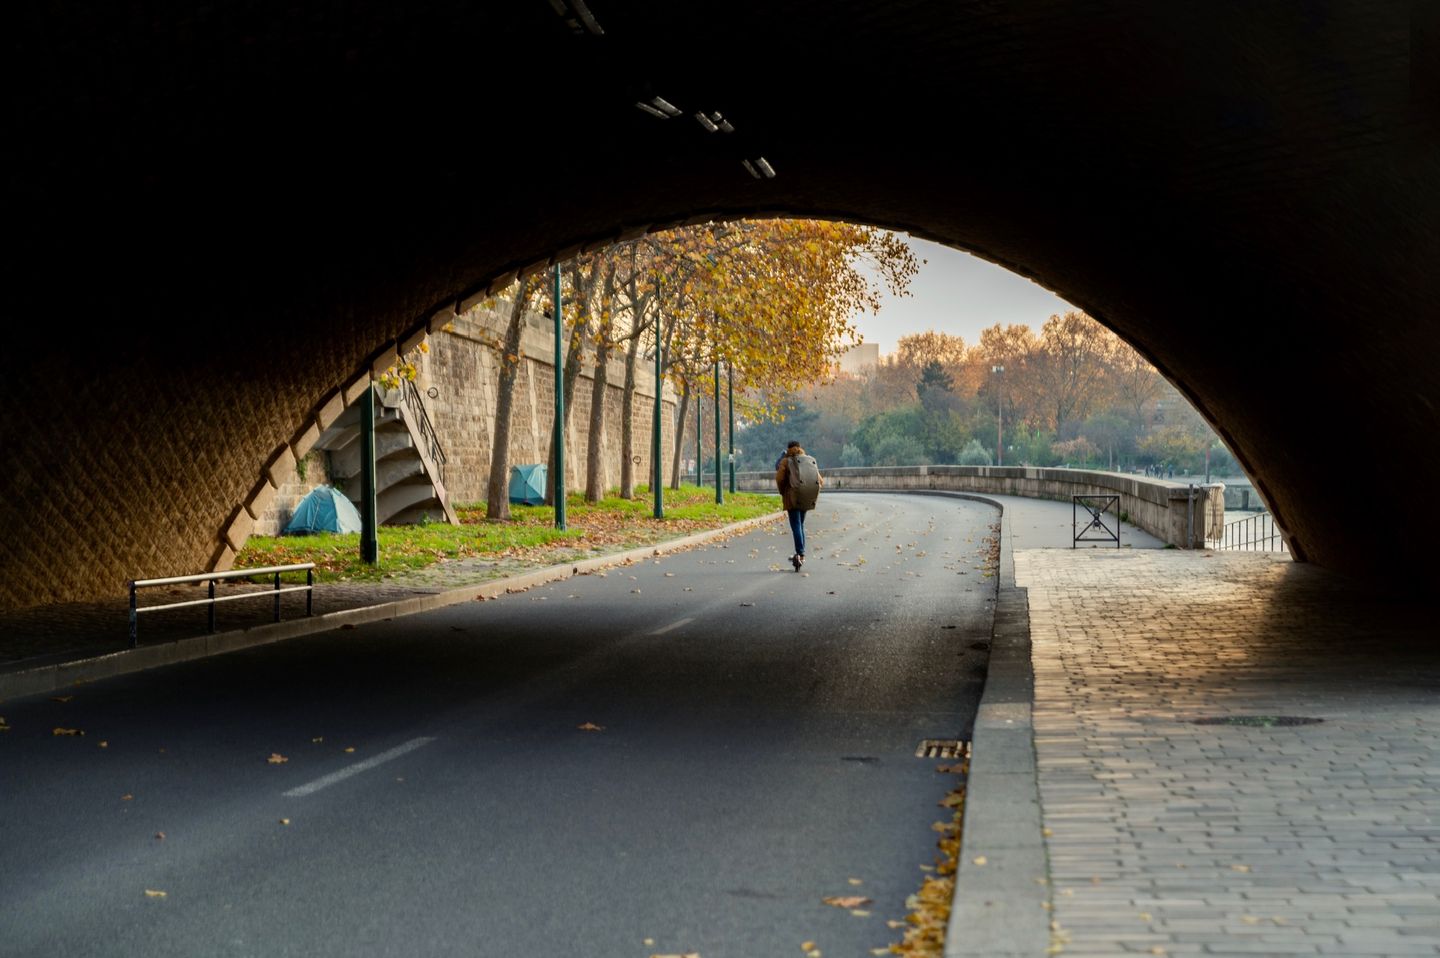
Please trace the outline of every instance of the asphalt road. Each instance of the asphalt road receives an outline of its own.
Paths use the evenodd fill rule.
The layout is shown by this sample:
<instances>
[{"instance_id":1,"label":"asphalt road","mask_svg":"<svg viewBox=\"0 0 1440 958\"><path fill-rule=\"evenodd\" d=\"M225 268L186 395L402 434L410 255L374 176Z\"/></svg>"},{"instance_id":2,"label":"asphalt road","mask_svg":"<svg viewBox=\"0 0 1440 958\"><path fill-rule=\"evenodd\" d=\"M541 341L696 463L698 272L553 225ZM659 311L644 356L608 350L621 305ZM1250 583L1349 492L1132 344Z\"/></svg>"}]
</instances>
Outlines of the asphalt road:
<instances>
[{"instance_id":1,"label":"asphalt road","mask_svg":"<svg viewBox=\"0 0 1440 958\"><path fill-rule=\"evenodd\" d=\"M933 497L827 494L812 517L805 572L791 571L789 534L783 523L717 545L508 596L76 687L65 702L46 695L0 703L8 730L0 734L0 955L293 956L445 955L625 958L694 953L704 958L798 956L808 940L828 958L868 955L901 937L886 921L901 919L938 851L932 825L957 777L914 755L921 739L968 739L984 676L996 581L982 570L996 511L980 503ZM823 903L826 896L865 896L861 914Z\"/></svg>"}]
</instances>

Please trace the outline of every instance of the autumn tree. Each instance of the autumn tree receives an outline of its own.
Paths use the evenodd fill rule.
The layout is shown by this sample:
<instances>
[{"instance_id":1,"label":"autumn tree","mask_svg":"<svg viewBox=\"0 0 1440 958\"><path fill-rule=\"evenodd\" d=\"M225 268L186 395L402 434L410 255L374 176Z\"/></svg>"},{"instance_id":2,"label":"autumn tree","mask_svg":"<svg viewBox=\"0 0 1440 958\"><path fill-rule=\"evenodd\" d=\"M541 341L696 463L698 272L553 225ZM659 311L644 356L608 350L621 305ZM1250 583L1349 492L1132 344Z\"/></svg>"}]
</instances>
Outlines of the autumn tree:
<instances>
[{"instance_id":1,"label":"autumn tree","mask_svg":"<svg viewBox=\"0 0 1440 958\"><path fill-rule=\"evenodd\" d=\"M1068 310L1063 316L1052 315L1042 327L1038 349L1031 354L1028 362L1033 371L1038 404L1046 424L1057 432L1073 420L1083 420L1102 397L1107 384L1107 363L1112 351L1110 332L1082 312Z\"/></svg>"},{"instance_id":2,"label":"autumn tree","mask_svg":"<svg viewBox=\"0 0 1440 958\"><path fill-rule=\"evenodd\" d=\"M509 518L509 448L515 389L521 362L521 341L525 312L530 307L532 299L543 287L543 274L536 274L518 281L509 292L509 309L504 338L499 349L499 371L489 477L487 487L486 518L502 520Z\"/></svg>"}]
</instances>

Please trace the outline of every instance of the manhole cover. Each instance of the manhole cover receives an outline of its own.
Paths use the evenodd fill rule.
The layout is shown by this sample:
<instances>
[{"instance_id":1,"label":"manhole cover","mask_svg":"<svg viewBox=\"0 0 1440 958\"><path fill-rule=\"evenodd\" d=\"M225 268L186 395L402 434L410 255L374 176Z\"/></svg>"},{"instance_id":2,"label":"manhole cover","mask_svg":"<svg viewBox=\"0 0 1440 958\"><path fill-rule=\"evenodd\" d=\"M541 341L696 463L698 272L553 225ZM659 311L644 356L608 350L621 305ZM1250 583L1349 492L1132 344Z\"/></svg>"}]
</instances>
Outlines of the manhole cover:
<instances>
[{"instance_id":1,"label":"manhole cover","mask_svg":"<svg viewBox=\"0 0 1440 958\"><path fill-rule=\"evenodd\" d=\"M1249 716L1206 717L1193 720L1193 724L1202 725L1217 725L1251 727L1268 727L1308 725L1321 723L1324 719L1308 717L1287 716L1253 715Z\"/></svg>"},{"instance_id":2,"label":"manhole cover","mask_svg":"<svg viewBox=\"0 0 1440 958\"><path fill-rule=\"evenodd\" d=\"M942 740L928 739L922 741L918 746L915 754L917 758L960 758L969 757L968 743L961 740Z\"/></svg>"}]
</instances>

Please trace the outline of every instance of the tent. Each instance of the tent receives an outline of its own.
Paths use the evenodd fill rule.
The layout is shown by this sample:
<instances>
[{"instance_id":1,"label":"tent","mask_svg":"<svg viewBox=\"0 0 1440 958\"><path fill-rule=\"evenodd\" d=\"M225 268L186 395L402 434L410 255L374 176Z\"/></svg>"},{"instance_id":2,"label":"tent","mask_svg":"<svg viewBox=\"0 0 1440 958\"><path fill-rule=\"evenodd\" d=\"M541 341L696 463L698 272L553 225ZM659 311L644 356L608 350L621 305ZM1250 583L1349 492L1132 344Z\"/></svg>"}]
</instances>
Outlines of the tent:
<instances>
[{"instance_id":1,"label":"tent","mask_svg":"<svg viewBox=\"0 0 1440 958\"><path fill-rule=\"evenodd\" d=\"M305 534L317 532L337 532L346 533L362 531L362 519L356 508L344 494L330 486L323 485L314 489L296 506L292 518L283 530L283 534Z\"/></svg>"},{"instance_id":2,"label":"tent","mask_svg":"<svg viewBox=\"0 0 1440 958\"><path fill-rule=\"evenodd\" d=\"M547 466L543 463L512 466L508 490L509 501L513 504L540 505L545 502L547 483Z\"/></svg>"}]
</instances>

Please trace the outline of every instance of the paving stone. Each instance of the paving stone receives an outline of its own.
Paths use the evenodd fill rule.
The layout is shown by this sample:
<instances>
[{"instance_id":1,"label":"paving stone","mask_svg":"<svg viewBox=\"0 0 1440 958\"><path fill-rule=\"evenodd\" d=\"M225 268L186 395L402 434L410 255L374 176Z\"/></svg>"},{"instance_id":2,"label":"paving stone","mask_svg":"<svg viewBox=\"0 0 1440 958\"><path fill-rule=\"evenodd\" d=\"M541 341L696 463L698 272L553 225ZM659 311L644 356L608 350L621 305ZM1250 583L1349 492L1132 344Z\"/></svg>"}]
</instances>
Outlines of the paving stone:
<instances>
[{"instance_id":1,"label":"paving stone","mask_svg":"<svg viewBox=\"0 0 1440 958\"><path fill-rule=\"evenodd\" d=\"M1034 679L1035 752L1052 883L1052 916L1071 936L1062 954L1143 953L1152 946L1170 954L1440 954L1440 882L1428 880L1440 867L1440 698L1423 693L1440 687L1440 653L1414 600L1391 605L1319 570L1275 557L1169 551L1091 557L1081 564L1061 550L1016 552L1015 581L1028 592ZM1194 724L1197 717L1243 720L1248 716L1299 716L1323 721L1304 725Z\"/></svg>"}]
</instances>

